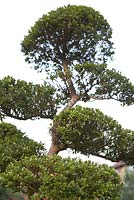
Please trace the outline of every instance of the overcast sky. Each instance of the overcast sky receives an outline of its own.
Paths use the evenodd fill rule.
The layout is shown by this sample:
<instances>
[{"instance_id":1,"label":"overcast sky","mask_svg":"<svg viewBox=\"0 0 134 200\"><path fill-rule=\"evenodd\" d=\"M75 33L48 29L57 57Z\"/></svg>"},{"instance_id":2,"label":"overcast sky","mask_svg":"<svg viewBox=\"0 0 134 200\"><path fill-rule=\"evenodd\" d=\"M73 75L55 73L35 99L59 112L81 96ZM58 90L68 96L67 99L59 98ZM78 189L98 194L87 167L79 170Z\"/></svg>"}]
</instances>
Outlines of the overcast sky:
<instances>
[{"instance_id":1,"label":"overcast sky","mask_svg":"<svg viewBox=\"0 0 134 200\"><path fill-rule=\"evenodd\" d=\"M36 20L49 11L65 5L71 4L76 5L84 5L93 7L97 10L107 19L113 30L113 41L115 45L115 52L114 61L109 64L109 66L115 68L120 71L129 78L134 83L134 65L133 61L134 45L134 22L133 24L134 16L134 4L132 0L48 0L50 1L42 0L24 0L20 1L16 0L3 0L0 4L0 72L0 79L8 75L12 76L16 78L23 79L27 81L31 81L37 83L42 83L43 74L38 74L35 70L31 69L27 63L25 63L23 55L20 50L21 48L20 44L24 37L27 33L29 28L33 25ZM119 103L112 101L97 101L84 104L84 106L96 107L101 109L104 113L111 116L120 122L124 128L134 129L134 106L125 107L121 107ZM27 120L26 122L8 119L6 120L15 124L19 128L23 131L27 133L28 136L36 140L45 142L47 148L49 148L50 142L50 138L48 134L47 135L50 120L39 120L33 121Z\"/></svg>"}]
</instances>

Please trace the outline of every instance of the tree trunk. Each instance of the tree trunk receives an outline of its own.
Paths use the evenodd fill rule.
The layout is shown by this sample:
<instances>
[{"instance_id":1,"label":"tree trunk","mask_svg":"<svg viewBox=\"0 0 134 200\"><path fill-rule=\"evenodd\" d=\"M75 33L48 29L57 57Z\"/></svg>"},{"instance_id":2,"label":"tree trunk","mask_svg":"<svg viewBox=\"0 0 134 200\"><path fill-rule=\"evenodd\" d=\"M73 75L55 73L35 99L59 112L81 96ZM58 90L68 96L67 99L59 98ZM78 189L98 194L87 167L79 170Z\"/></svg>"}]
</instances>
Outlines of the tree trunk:
<instances>
[{"instance_id":1,"label":"tree trunk","mask_svg":"<svg viewBox=\"0 0 134 200\"><path fill-rule=\"evenodd\" d=\"M64 74L68 89L70 98L71 98L76 95L75 87L74 86L72 80L70 76L71 76L70 73L70 72L67 61L65 60L64 59L63 64Z\"/></svg>"},{"instance_id":2,"label":"tree trunk","mask_svg":"<svg viewBox=\"0 0 134 200\"><path fill-rule=\"evenodd\" d=\"M73 95L71 99L67 104L62 111L62 112L68 110L68 109L73 107L77 102L79 100L79 96L77 95Z\"/></svg>"},{"instance_id":3,"label":"tree trunk","mask_svg":"<svg viewBox=\"0 0 134 200\"><path fill-rule=\"evenodd\" d=\"M48 156L53 156L51 155L58 154L61 150L65 150L66 149L64 145L60 145L60 146L55 144L54 145L52 141L52 143L48 153Z\"/></svg>"},{"instance_id":4,"label":"tree trunk","mask_svg":"<svg viewBox=\"0 0 134 200\"><path fill-rule=\"evenodd\" d=\"M66 106L64 108L61 112L63 112L73 107L79 99L79 97L76 93L72 80L71 76L70 78L70 73L67 61L63 61L64 74L67 87L69 94L70 99ZM52 139L52 143L48 153L48 156L53 156L51 155L57 154L61 151L67 149L66 145L60 144L58 136L57 129L58 124L56 121L53 125L52 129L51 130Z\"/></svg>"}]
</instances>

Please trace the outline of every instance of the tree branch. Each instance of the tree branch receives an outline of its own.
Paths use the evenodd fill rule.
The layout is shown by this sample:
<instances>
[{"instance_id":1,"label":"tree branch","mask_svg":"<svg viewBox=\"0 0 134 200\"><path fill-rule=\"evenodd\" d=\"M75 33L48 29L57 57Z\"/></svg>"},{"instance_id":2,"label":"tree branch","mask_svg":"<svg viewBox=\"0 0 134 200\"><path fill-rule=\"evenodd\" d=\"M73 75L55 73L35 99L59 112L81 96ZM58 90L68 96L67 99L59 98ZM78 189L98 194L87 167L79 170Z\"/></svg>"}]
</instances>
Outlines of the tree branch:
<instances>
[{"instance_id":1,"label":"tree branch","mask_svg":"<svg viewBox=\"0 0 134 200\"><path fill-rule=\"evenodd\" d=\"M68 109L73 107L79 99L79 96L78 95L74 95L67 104L62 111L64 111L68 110Z\"/></svg>"},{"instance_id":2,"label":"tree branch","mask_svg":"<svg viewBox=\"0 0 134 200\"><path fill-rule=\"evenodd\" d=\"M93 97L92 94L90 98L96 100L110 100L112 98L108 97L96 96L94 95Z\"/></svg>"},{"instance_id":3,"label":"tree branch","mask_svg":"<svg viewBox=\"0 0 134 200\"><path fill-rule=\"evenodd\" d=\"M53 156L51 155L58 154L60 151L65 150L68 148L66 146L62 144L58 145L53 144L53 141L48 152L48 156Z\"/></svg>"},{"instance_id":4,"label":"tree branch","mask_svg":"<svg viewBox=\"0 0 134 200\"><path fill-rule=\"evenodd\" d=\"M89 155L100 157L98 158L102 158L108 160L112 162L117 162L117 160L115 160L110 157L110 159L106 157L108 156L97 154L98 153L93 153L92 155L92 153Z\"/></svg>"},{"instance_id":5,"label":"tree branch","mask_svg":"<svg viewBox=\"0 0 134 200\"><path fill-rule=\"evenodd\" d=\"M71 78L69 73L70 73L68 66L67 61L63 61L63 64L64 72L67 84L69 92L69 94L70 98L71 98L76 95L76 92Z\"/></svg>"}]
</instances>

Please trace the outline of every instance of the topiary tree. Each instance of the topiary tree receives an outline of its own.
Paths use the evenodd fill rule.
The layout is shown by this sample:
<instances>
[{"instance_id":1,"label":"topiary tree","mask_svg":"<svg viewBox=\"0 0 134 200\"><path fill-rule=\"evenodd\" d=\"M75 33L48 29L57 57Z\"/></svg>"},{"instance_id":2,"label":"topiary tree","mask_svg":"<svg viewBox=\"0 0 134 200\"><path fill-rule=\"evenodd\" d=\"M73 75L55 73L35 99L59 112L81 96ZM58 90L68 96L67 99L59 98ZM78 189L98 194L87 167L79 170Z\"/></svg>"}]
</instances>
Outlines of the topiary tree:
<instances>
[{"instance_id":1,"label":"topiary tree","mask_svg":"<svg viewBox=\"0 0 134 200\"><path fill-rule=\"evenodd\" d=\"M23 52L27 62L33 64L35 70L41 71L44 70L46 74L46 78L43 85L36 85L19 80L16 80L11 77L6 77L0 81L0 93L1 97L0 102L1 119L7 116L23 120L39 118L48 118L53 120L50 130L52 141L48 154L50 156L57 154L61 151L70 148L75 151L87 155L93 154L114 161L119 160L123 160L128 164L133 164L134 160L133 156L134 150L134 132L130 130L124 129L114 120L98 110L88 108L74 107L77 102L82 101L86 102L95 99L113 99L120 102L123 105L132 105L134 102L134 85L124 76L119 72L114 69L108 69L106 62L113 57L113 44L111 40L112 34L112 30L109 24L100 13L89 7L83 6L73 6L69 5L52 11L40 18L30 30L28 34L21 43ZM56 115L58 108L61 108L61 113Z\"/></svg>"},{"instance_id":2,"label":"topiary tree","mask_svg":"<svg viewBox=\"0 0 134 200\"><path fill-rule=\"evenodd\" d=\"M47 77L46 82L44 86L38 86L42 92L39 97L38 91L34 93L30 94L31 99L23 100L24 105L20 105L20 115L22 115L22 111L30 101L34 106L37 105L42 110L41 114L40 112L36 112L33 117L46 118L53 118L53 124L51 128L52 144L48 155L56 154L60 151L72 147L65 142L61 142L62 134L59 130L62 119L55 117L55 114L58 107L62 107L63 108L61 113L71 112L72 108L79 100L88 101L91 99L114 99L120 102L124 105L131 105L134 101L134 87L129 80L114 69L110 70L107 68L106 61L112 57L113 53L113 44L111 41L112 31L108 23L100 13L89 7L83 6L74 6L68 5L68 6L60 8L45 15L36 22L22 42L22 51L26 57L26 61L33 64L36 70L45 70ZM122 159L128 162L127 157L133 152L133 148L129 152L125 150L131 145L124 145L124 149L121 149L118 154L115 153L114 143L117 141L111 143L110 147L111 155L107 156L104 150L97 149L97 140L100 144L99 136L103 142L105 150L109 145L107 141L111 141L113 131L111 125L113 123L112 119L106 117L106 121L105 122L111 131L108 132L107 129L103 129L101 133L97 131L102 125L104 119L104 115L100 114L97 117L97 110L95 113L92 109L90 114L87 109L84 114L84 118L89 115L95 115L94 122L88 121L88 125L86 123L82 124L81 118L77 118L76 114L76 120L81 128L81 132L77 136L79 141L84 139L85 135L86 126L88 126L89 133L88 131L89 138L94 131L94 141L89 139L90 147L88 151L82 151L85 155L93 153L95 147L97 156L105 155L103 157L113 160ZM118 137L126 131L126 141L128 137L133 137L133 131L125 130L120 127L120 131L116 131L116 137ZM33 101L37 94L38 100L42 103L44 107ZM26 89L20 93L27 98L28 93ZM10 115L12 107L10 105L9 114L2 108L3 114ZM70 120L64 119L68 127L71 122L71 115ZM87 140L81 144L81 148L85 146L87 141ZM64 134L64 141L65 141L69 131ZM13 84L19 88L19 81ZM42 113L43 112L52 114L43 116ZM14 109L12 112L13 117L16 116ZM84 112L79 108L78 113ZM92 123L96 123L96 127L92 125ZM74 147L77 141L73 141ZM78 147L76 151L81 151ZM8 85L13 89L12 85ZM37 86L33 86L34 90ZM46 95L45 91L49 91ZM118 124L115 122L113 126ZM32 113L32 108L29 112ZM123 153L125 157L121 156ZM11 103L14 100L10 100ZM30 115L28 118L32 118ZM28 88L29 86L24 85Z\"/></svg>"}]
</instances>

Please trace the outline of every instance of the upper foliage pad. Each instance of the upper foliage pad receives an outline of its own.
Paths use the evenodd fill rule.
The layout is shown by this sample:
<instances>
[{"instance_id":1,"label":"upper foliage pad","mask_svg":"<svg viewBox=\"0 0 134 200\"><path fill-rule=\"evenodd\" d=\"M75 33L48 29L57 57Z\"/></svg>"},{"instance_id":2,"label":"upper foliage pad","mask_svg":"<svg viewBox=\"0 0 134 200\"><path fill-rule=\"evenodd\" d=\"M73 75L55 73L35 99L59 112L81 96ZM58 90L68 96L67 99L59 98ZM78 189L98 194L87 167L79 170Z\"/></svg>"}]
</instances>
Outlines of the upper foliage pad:
<instances>
[{"instance_id":1,"label":"upper foliage pad","mask_svg":"<svg viewBox=\"0 0 134 200\"><path fill-rule=\"evenodd\" d=\"M45 15L36 22L34 26L30 29L28 35L24 39L22 43L22 50L26 56L26 60L30 63L34 63L35 69L36 69L45 65L46 69L46 64L50 66L54 64L59 65L66 61L70 65L77 63L82 63L86 61L104 63L113 53L113 51L111 39L112 31L108 23L101 14L97 11L90 7L83 6L67 5L69 6L62 7Z\"/></svg>"}]
</instances>

